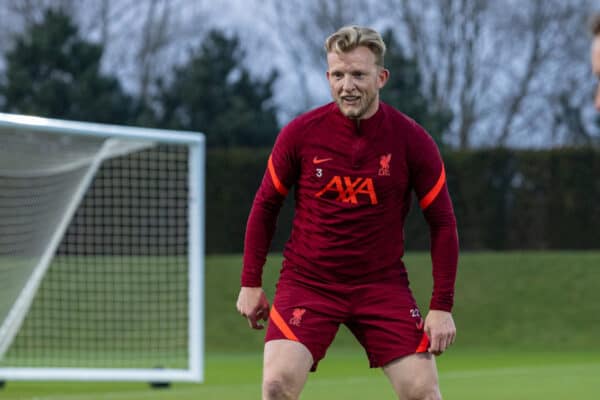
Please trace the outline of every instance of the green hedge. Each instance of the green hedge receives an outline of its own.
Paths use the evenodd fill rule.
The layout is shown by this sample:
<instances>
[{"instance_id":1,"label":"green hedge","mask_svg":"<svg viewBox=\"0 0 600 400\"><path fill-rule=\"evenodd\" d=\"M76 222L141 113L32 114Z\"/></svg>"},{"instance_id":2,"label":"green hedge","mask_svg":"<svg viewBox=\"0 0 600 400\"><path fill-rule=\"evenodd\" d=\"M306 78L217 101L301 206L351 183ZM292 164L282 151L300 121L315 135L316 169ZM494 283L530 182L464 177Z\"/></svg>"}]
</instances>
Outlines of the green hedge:
<instances>
[{"instance_id":1,"label":"green hedge","mask_svg":"<svg viewBox=\"0 0 600 400\"><path fill-rule=\"evenodd\" d=\"M587 249L600 248L600 151L592 149L577 149L567 148L541 151L516 151L504 149L452 152L444 154L449 186L456 213L462 250L544 249ZM212 253L241 252L246 220L255 193L262 179L270 149L210 150L207 159L207 222L207 252ZM427 249L429 241L428 230L415 202L405 226L407 249ZM292 198L291 194L282 211L273 243L273 250L280 251L288 237L293 215Z\"/></svg>"},{"instance_id":2,"label":"green hedge","mask_svg":"<svg viewBox=\"0 0 600 400\"><path fill-rule=\"evenodd\" d=\"M239 253L243 248L243 242L246 222L254 196L263 178L270 149L230 149L228 150L212 150L208 152L206 170L207 179L206 186L206 247L208 253ZM289 234L293 212L291 196L288 196L279 218L278 224L279 228L273 241L273 249L281 250Z\"/></svg>"}]
</instances>

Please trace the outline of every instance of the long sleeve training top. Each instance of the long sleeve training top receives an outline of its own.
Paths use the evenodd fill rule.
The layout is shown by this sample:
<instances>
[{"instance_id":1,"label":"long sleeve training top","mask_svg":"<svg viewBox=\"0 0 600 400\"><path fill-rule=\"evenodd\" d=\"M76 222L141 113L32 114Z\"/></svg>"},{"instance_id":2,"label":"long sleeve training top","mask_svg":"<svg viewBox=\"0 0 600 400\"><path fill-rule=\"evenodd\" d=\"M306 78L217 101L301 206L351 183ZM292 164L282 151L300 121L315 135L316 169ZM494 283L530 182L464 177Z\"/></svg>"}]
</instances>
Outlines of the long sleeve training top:
<instances>
[{"instance_id":1,"label":"long sleeve training top","mask_svg":"<svg viewBox=\"0 0 600 400\"><path fill-rule=\"evenodd\" d=\"M290 237L285 246L283 269L291 268L304 280L348 284L384 279L392 273L407 275L402 259L404 252L404 224L414 192L430 229L433 285L430 309L452 311L458 256L458 238L454 213L447 187L444 166L437 147L430 135L410 118L381 101L378 110L373 116L357 123L343 115L335 103L330 103L298 117L282 129L273 148L261 185L256 194L247 224L241 282L242 286L256 287L262 285L262 271L275 229L277 219L282 203L293 187L295 198L295 213Z\"/></svg>"}]
</instances>

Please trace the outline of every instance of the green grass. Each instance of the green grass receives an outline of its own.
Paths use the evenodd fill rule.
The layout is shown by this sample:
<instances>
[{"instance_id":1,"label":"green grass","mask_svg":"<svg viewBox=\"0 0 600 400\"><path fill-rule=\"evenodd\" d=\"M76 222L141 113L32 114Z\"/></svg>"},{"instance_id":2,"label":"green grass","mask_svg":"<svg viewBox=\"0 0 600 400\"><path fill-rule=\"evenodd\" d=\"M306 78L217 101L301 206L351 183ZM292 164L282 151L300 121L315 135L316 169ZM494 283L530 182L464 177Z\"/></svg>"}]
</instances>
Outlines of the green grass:
<instances>
[{"instance_id":1,"label":"green grass","mask_svg":"<svg viewBox=\"0 0 600 400\"><path fill-rule=\"evenodd\" d=\"M495 351L452 351L438 359L440 382L445 400L468 400L472 399L501 400L534 400L591 398L600 391L600 355L596 353L530 353ZM260 398L260 353L243 355L208 354L206 369L206 380L204 384L173 384L170 389L151 389L144 383L51 383L9 382L1 394L3 400L140 400L144 399L185 400L210 399L219 400ZM307 400L366 399L395 399L391 387L379 369L368 369L366 359L360 351L333 350L321 364L317 373L311 374L302 397Z\"/></svg>"},{"instance_id":2,"label":"green grass","mask_svg":"<svg viewBox=\"0 0 600 400\"><path fill-rule=\"evenodd\" d=\"M600 252L511 252L507 253L466 253L461 256L457 286L454 314L458 330L457 343L448 353L438 359L441 386L445 399L526 400L592 398L600 391L600 314L597 309L600 302ZM142 383L86 383L10 382L0 394L1 399L73 400L200 399L249 399L260 398L262 331L251 331L235 310L241 260L239 256L208 256L206 264L206 379L204 385L176 384L168 390L152 390ZM361 349L346 329L342 329L318 372L310 376L302 399L394 399L394 394L380 370L371 370ZM405 258L414 293L425 312L431 289L431 270L428 254L412 253ZM281 256L271 256L265 270L263 282L270 299L281 263Z\"/></svg>"}]
</instances>

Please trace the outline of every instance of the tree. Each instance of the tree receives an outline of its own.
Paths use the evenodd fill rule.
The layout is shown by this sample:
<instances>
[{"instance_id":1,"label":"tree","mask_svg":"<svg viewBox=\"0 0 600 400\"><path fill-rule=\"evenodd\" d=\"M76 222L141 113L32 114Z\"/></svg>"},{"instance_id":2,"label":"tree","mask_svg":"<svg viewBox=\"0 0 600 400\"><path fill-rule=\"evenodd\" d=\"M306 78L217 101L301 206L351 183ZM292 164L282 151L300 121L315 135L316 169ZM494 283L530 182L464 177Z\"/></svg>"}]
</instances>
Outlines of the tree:
<instances>
[{"instance_id":1,"label":"tree","mask_svg":"<svg viewBox=\"0 0 600 400\"><path fill-rule=\"evenodd\" d=\"M390 70L390 77L386 85L381 92L381 97L383 101L395 107L412 118L426 129L434 138L440 147L442 144L442 134L447 128L452 119L452 112L447 109L438 109L436 105L424 96L422 92L422 79L417 61L406 57L402 48L395 40L391 31L387 31L382 37L387 46L385 61L386 68Z\"/></svg>"},{"instance_id":2,"label":"tree","mask_svg":"<svg viewBox=\"0 0 600 400\"><path fill-rule=\"evenodd\" d=\"M487 87L490 79L490 72L484 68L481 59L483 54L481 29L484 25L489 0L450 0L442 2L431 0L425 0L418 2L408 0L390 1L380 3L395 20L401 20L410 56L417 57L421 71L426 80L423 85L428 97L440 108L447 108L452 110L454 118L451 131L444 132L446 141L453 142L460 148L471 148L473 132L483 113L481 104L477 101L483 88Z\"/></svg>"},{"instance_id":3,"label":"tree","mask_svg":"<svg viewBox=\"0 0 600 400\"><path fill-rule=\"evenodd\" d=\"M588 129L584 120L576 121L564 115L573 112L576 101L578 110L582 113L591 107L589 100L584 100L589 74L587 56L588 39L585 34L585 20L592 9L593 0L533 0L525 2L517 0L444 0L383 0L375 4L397 28L395 32L404 42L409 55L417 58L424 81L424 89L427 97L453 111L454 120L445 134L445 140L462 149L484 145L515 146L550 146L582 141ZM570 105L566 107L561 93L568 93Z\"/></svg>"},{"instance_id":4,"label":"tree","mask_svg":"<svg viewBox=\"0 0 600 400\"><path fill-rule=\"evenodd\" d=\"M222 9L228 9L229 4L223 4L226 0L217 3L206 0L82 0L76 0L76 7L80 29L89 37L98 38L106 51L102 66L121 79L130 93L134 93L141 104L149 104L156 93L156 83L159 77L168 75L176 63L184 61L187 55L186 49L197 46L208 31L211 24L223 21ZM209 13L218 14L218 19Z\"/></svg>"},{"instance_id":5,"label":"tree","mask_svg":"<svg viewBox=\"0 0 600 400\"><path fill-rule=\"evenodd\" d=\"M249 72L243 65L244 55L237 37L229 38L219 31L213 30L207 36L200 48L190 54L189 60L184 65L173 67L173 82L159 82L157 102L160 110L159 125L166 128L202 131L207 135L208 146L224 147L231 146L252 146L271 145L278 130L274 105L272 101L273 92L272 87L276 77L275 71L264 81L253 79Z\"/></svg>"},{"instance_id":6,"label":"tree","mask_svg":"<svg viewBox=\"0 0 600 400\"><path fill-rule=\"evenodd\" d=\"M123 123L131 122L134 118L134 108L132 99L124 93L117 79L101 74L100 65L103 50L101 46L87 42L79 36L78 29L69 17L61 11L48 9L40 23L32 23L24 33L16 38L14 45L6 57L6 78L0 85L0 93L4 98L3 110L10 112L38 115L48 117L100 122Z\"/></svg>"}]
</instances>

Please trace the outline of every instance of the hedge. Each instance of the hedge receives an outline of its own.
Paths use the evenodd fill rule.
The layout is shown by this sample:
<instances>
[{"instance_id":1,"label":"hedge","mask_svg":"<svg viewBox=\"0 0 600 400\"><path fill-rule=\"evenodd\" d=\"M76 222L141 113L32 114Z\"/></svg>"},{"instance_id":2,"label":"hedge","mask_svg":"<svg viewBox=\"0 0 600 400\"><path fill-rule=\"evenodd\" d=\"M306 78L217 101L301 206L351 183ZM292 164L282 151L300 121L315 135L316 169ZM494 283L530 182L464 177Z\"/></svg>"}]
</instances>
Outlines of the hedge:
<instances>
[{"instance_id":1,"label":"hedge","mask_svg":"<svg viewBox=\"0 0 600 400\"><path fill-rule=\"evenodd\" d=\"M521 151L505 149L489 149L474 151L448 152L444 154L449 188L455 208L462 250L559 249L592 249L600 246L600 151L590 148L564 148L560 149L533 151ZM207 253L237 253L242 251L246 220L255 194L264 174L269 149L235 149L231 150L210 150L207 157L206 208ZM405 227L407 249L422 250L429 247L429 233L420 212L414 203ZM289 195L280 215L272 249L279 252L288 238L293 214L293 195Z\"/></svg>"}]
</instances>

